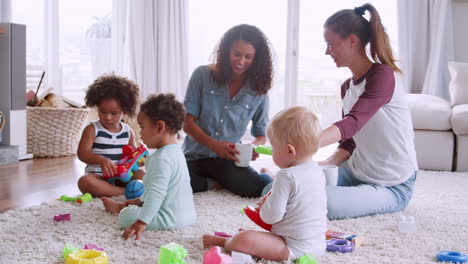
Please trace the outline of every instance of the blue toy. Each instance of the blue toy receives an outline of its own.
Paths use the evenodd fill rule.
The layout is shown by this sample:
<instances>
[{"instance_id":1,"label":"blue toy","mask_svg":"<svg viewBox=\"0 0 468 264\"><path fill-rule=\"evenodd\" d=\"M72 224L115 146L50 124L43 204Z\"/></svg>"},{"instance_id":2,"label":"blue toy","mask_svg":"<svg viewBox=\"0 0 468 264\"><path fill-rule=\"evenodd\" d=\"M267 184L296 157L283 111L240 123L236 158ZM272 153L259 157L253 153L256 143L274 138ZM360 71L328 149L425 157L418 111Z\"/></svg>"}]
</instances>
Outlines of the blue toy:
<instances>
[{"instance_id":1,"label":"blue toy","mask_svg":"<svg viewBox=\"0 0 468 264\"><path fill-rule=\"evenodd\" d=\"M144 190L143 181L141 180L131 180L126 186L125 192L125 196L127 200L131 200L140 197L142 194L143 196Z\"/></svg>"},{"instance_id":2,"label":"blue toy","mask_svg":"<svg viewBox=\"0 0 468 264\"><path fill-rule=\"evenodd\" d=\"M438 253L437 254L437 260L441 262L463 263L467 262L468 260L468 255L465 255L459 252L453 251L442 251Z\"/></svg>"}]
</instances>

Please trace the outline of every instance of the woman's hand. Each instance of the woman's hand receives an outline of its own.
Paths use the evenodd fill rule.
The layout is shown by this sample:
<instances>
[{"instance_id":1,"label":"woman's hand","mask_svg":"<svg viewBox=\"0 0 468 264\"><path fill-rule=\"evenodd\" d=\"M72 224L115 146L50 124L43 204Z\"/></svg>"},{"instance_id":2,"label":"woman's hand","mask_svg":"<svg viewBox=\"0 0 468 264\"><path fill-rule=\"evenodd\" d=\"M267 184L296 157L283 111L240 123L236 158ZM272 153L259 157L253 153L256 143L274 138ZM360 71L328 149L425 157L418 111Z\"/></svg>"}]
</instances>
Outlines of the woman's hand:
<instances>
[{"instance_id":1,"label":"woman's hand","mask_svg":"<svg viewBox=\"0 0 468 264\"><path fill-rule=\"evenodd\" d=\"M125 230L122 236L126 240L132 236L133 235L135 235L135 240L137 240L140 238L140 234L146 229L147 224L140 220L137 220L137 221L130 226L130 227Z\"/></svg>"},{"instance_id":2,"label":"woman's hand","mask_svg":"<svg viewBox=\"0 0 468 264\"><path fill-rule=\"evenodd\" d=\"M259 153L258 154L255 150L255 145L254 147L251 160L254 161L260 156Z\"/></svg>"},{"instance_id":3,"label":"woman's hand","mask_svg":"<svg viewBox=\"0 0 468 264\"><path fill-rule=\"evenodd\" d=\"M236 162L238 162L238 158L234 155L239 154L239 151L235 149L235 144L231 142L221 141L216 141L210 148L221 158L232 160Z\"/></svg>"},{"instance_id":4,"label":"woman's hand","mask_svg":"<svg viewBox=\"0 0 468 264\"><path fill-rule=\"evenodd\" d=\"M117 172L116 165L110 159L103 157L99 163L102 172L104 176L106 176L110 177L116 174Z\"/></svg>"}]
</instances>

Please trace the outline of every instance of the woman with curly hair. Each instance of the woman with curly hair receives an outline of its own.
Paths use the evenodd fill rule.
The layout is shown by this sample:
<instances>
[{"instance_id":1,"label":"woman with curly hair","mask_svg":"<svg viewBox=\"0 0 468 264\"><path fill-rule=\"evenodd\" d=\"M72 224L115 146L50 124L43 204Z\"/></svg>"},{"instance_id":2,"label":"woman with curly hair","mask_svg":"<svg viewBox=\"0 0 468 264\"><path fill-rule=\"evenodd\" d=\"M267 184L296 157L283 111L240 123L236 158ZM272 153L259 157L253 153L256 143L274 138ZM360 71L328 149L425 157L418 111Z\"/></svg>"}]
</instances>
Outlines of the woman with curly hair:
<instances>
[{"instance_id":1,"label":"woman with curly hair","mask_svg":"<svg viewBox=\"0 0 468 264\"><path fill-rule=\"evenodd\" d=\"M183 146L190 174L192 188L194 192L208 191L216 183L238 195L246 197L260 197L263 187L272 181L269 175L262 173L257 173L252 167L239 167L235 165L237 150L233 148L235 143L239 143L251 120L251 133L254 138L253 145L260 145L266 142L265 129L268 122L269 100L267 93L272 85L272 58L268 39L261 30L254 26L243 24L229 29L222 37L213 55L213 64L198 67L193 73L189 82L184 104L187 112L184 124L184 130L188 135L185 139ZM258 155L253 153L252 160L256 159Z\"/></svg>"},{"instance_id":2,"label":"woman with curly hair","mask_svg":"<svg viewBox=\"0 0 468 264\"><path fill-rule=\"evenodd\" d=\"M97 108L99 119L86 126L82 134L77 153L79 159L87 165L85 169L86 174L79 179L78 186L81 192L86 193L90 193L95 197L107 197L124 194L125 189L121 186L113 185L105 180L103 176L112 176L117 172L115 163L119 160L122 154L122 146L129 145L136 147L134 132L129 126L121 121L124 115L131 117L135 116L139 98L139 88L137 84L126 78L112 74L100 76L87 90L85 99L87 107L93 107ZM144 175L143 170L137 170L133 177L137 179L142 179Z\"/></svg>"}]
</instances>

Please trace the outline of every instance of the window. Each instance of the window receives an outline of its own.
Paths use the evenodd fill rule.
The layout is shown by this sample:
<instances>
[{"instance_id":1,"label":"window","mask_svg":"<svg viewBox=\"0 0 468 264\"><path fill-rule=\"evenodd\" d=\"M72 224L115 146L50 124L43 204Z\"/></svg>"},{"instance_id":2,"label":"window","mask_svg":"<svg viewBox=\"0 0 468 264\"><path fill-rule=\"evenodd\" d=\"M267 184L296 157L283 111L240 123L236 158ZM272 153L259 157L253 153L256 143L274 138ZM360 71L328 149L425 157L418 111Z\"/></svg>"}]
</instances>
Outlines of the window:
<instances>
[{"instance_id":1,"label":"window","mask_svg":"<svg viewBox=\"0 0 468 264\"><path fill-rule=\"evenodd\" d=\"M36 89L42 72L46 72L44 84L39 94L50 86L54 87L53 92L83 104L85 90L97 76L110 71L110 47L112 0L94 1L90 0L76 1L67 0L55 1L40 1L14 0L12 4L12 23L26 24L27 32L27 89Z\"/></svg>"},{"instance_id":2,"label":"window","mask_svg":"<svg viewBox=\"0 0 468 264\"><path fill-rule=\"evenodd\" d=\"M246 0L239 0L235 1L225 0L198 0L190 2L189 10L190 14L189 27L190 34L189 39L189 72L192 73L195 68L201 65L205 65L211 63L211 55L222 36L227 30L236 25L241 24L250 24L256 26L265 33L269 40L273 49L274 82L270 93L270 114L273 114L284 108L284 92L286 36L287 1L281 0L258 0L254 1Z\"/></svg>"},{"instance_id":3,"label":"window","mask_svg":"<svg viewBox=\"0 0 468 264\"><path fill-rule=\"evenodd\" d=\"M312 1L301 1L300 11L299 38L299 46L297 94L297 104L308 107L320 116L323 128L327 127L341 118L341 100L340 88L342 83L351 76L349 69L345 68L337 68L333 61L329 56L325 55L326 45L323 36L323 25L327 18L337 11L346 8L352 8L362 5L363 1L354 1L329 0L324 3L319 3ZM397 44L397 38L396 1L376 0L368 2L375 6L379 13L392 43L392 47L396 52ZM366 18L369 18L366 11Z\"/></svg>"}]
</instances>

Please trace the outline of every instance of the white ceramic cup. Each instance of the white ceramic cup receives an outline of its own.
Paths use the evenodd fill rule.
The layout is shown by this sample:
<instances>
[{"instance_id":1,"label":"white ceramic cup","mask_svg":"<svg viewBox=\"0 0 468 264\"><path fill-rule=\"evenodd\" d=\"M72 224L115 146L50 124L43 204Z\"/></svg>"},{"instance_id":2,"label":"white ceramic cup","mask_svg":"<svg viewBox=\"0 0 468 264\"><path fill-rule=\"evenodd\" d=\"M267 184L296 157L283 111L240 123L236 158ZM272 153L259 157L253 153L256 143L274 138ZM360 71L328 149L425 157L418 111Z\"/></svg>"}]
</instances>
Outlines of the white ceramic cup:
<instances>
[{"instance_id":1,"label":"white ceramic cup","mask_svg":"<svg viewBox=\"0 0 468 264\"><path fill-rule=\"evenodd\" d=\"M236 156L239 161L240 162L236 162L235 164L240 167L248 167L251 159L252 159L253 147L251 144L245 144L237 143L235 144L235 148L238 152L239 150L239 154L236 154Z\"/></svg>"},{"instance_id":2,"label":"white ceramic cup","mask_svg":"<svg viewBox=\"0 0 468 264\"><path fill-rule=\"evenodd\" d=\"M337 185L338 177L338 167L334 165L323 165L325 166L320 166L326 178L326 185L330 185L335 186Z\"/></svg>"}]
</instances>

